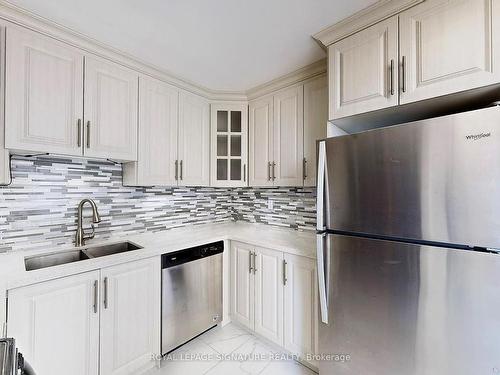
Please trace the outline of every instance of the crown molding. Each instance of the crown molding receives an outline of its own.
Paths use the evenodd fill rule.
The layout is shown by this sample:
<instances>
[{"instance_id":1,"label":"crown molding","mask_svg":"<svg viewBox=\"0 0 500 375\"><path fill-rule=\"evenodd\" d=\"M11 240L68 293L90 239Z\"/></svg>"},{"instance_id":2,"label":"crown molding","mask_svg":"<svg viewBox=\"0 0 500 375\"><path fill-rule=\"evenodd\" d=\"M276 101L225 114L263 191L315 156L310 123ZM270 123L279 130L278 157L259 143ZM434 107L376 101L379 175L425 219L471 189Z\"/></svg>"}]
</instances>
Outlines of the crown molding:
<instances>
[{"instance_id":1,"label":"crown molding","mask_svg":"<svg viewBox=\"0 0 500 375\"><path fill-rule=\"evenodd\" d=\"M181 78L164 69L142 60L83 34L11 3L6 0L0 0L0 19L34 31L70 45L83 51L111 61L134 70L141 74L160 80L181 89L203 97L213 102L247 102L247 101L325 73L327 69L326 59L321 60L246 91L235 91L213 90L186 79Z\"/></svg>"},{"instance_id":2,"label":"crown molding","mask_svg":"<svg viewBox=\"0 0 500 375\"><path fill-rule=\"evenodd\" d=\"M396 14L397 14L426 0L380 0L372 5L333 25L326 28L313 35L313 38L317 40L320 44L326 47L338 41L362 30Z\"/></svg>"},{"instance_id":3,"label":"crown molding","mask_svg":"<svg viewBox=\"0 0 500 375\"><path fill-rule=\"evenodd\" d=\"M314 63L277 78L249 90L246 93L248 100L252 100L274 92L281 89L315 77L327 73L327 59L325 58Z\"/></svg>"}]
</instances>

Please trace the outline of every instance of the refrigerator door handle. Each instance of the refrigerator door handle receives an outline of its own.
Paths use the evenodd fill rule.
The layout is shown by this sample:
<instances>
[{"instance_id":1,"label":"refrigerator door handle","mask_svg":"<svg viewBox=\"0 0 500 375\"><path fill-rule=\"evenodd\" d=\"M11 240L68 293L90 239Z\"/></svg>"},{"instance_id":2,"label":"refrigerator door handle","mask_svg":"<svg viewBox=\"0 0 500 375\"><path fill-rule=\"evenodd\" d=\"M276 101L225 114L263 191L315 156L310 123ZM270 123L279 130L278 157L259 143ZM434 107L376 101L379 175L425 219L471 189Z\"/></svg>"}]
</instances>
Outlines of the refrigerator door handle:
<instances>
[{"instance_id":1,"label":"refrigerator door handle","mask_svg":"<svg viewBox=\"0 0 500 375\"><path fill-rule=\"evenodd\" d=\"M325 267L325 252L324 246L327 235L326 233L317 235L317 269L318 275L319 293L320 303L321 319L323 323L328 324L328 312L327 289L327 281L328 273Z\"/></svg>"},{"instance_id":2,"label":"refrigerator door handle","mask_svg":"<svg viewBox=\"0 0 500 375\"><path fill-rule=\"evenodd\" d=\"M326 145L324 140L319 143L318 165L317 182L317 230L320 231L326 230L324 209L325 211L325 195L324 197L325 189L326 160Z\"/></svg>"}]
</instances>

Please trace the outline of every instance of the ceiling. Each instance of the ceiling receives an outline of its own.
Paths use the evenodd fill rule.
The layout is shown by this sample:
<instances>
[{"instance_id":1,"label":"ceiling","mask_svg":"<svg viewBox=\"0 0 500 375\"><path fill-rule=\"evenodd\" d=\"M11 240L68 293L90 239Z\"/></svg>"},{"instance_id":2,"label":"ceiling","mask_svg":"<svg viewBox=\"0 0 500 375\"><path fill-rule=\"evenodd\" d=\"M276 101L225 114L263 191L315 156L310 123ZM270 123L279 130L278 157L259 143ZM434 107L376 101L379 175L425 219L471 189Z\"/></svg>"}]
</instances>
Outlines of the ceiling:
<instances>
[{"instance_id":1,"label":"ceiling","mask_svg":"<svg viewBox=\"0 0 500 375\"><path fill-rule=\"evenodd\" d=\"M372 4L373 0L147 0L10 0L9 2L116 48L175 75L213 90L245 91L324 58L326 54L310 36L316 32Z\"/></svg>"}]
</instances>

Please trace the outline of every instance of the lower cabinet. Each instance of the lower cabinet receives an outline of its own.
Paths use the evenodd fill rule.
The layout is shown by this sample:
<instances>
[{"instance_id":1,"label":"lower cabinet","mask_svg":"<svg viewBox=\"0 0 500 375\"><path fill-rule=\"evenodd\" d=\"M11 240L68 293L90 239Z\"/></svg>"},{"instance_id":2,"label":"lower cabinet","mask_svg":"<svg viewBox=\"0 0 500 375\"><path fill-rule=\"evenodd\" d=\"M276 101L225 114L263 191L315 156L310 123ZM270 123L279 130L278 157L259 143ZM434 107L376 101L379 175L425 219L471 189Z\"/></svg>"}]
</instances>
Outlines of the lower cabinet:
<instances>
[{"instance_id":1,"label":"lower cabinet","mask_svg":"<svg viewBox=\"0 0 500 375\"><path fill-rule=\"evenodd\" d=\"M314 260L269 249L257 247L248 244L232 241L231 246L231 315L233 320L247 327L263 337L283 347L290 352L307 360L307 354L317 354L317 336L318 323L316 275L316 269Z\"/></svg>"},{"instance_id":2,"label":"lower cabinet","mask_svg":"<svg viewBox=\"0 0 500 375\"><path fill-rule=\"evenodd\" d=\"M147 367L151 363L151 355L159 353L160 345L159 337L160 307L160 259L155 257L40 283L8 291L8 308L7 335L15 338L20 350L29 361L37 375L83 375L134 374L138 369Z\"/></svg>"}]
</instances>

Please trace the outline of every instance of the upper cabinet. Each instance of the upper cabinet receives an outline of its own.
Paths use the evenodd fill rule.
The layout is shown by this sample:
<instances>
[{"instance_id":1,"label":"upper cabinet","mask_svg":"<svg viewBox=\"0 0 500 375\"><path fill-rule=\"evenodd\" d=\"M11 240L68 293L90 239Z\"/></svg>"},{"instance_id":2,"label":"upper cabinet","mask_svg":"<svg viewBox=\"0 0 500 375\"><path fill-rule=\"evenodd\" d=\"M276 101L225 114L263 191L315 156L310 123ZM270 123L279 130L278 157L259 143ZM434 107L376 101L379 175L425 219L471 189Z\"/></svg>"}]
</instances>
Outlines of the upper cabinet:
<instances>
[{"instance_id":1,"label":"upper cabinet","mask_svg":"<svg viewBox=\"0 0 500 375\"><path fill-rule=\"evenodd\" d=\"M273 149L272 178L275 186L301 186L303 182L303 133L304 129L303 124L303 85L298 85L278 92L274 97Z\"/></svg>"},{"instance_id":2,"label":"upper cabinet","mask_svg":"<svg viewBox=\"0 0 500 375\"><path fill-rule=\"evenodd\" d=\"M21 28L9 26L6 31L6 83L5 106L5 146L9 149L34 152L81 156L83 110L84 56L79 50L49 38Z\"/></svg>"},{"instance_id":3,"label":"upper cabinet","mask_svg":"<svg viewBox=\"0 0 500 375\"><path fill-rule=\"evenodd\" d=\"M126 161L137 160L137 117L138 95L138 74L134 71L100 58L84 55L82 51L43 35L9 24L6 31L5 147L9 149L24 152L50 153L74 156L86 156Z\"/></svg>"},{"instance_id":4,"label":"upper cabinet","mask_svg":"<svg viewBox=\"0 0 500 375\"><path fill-rule=\"evenodd\" d=\"M303 186L303 180L303 111L303 85L296 85L289 88L279 91L275 95L251 102L249 106L250 114L250 150L250 175L249 180L250 186Z\"/></svg>"},{"instance_id":5,"label":"upper cabinet","mask_svg":"<svg viewBox=\"0 0 500 375\"><path fill-rule=\"evenodd\" d=\"M500 6L493 0L427 0L399 14L328 46L329 62L329 83L330 89L329 118L333 120L357 114L459 92L493 84L500 83L500 48L497 48L500 35Z\"/></svg>"},{"instance_id":6,"label":"upper cabinet","mask_svg":"<svg viewBox=\"0 0 500 375\"><path fill-rule=\"evenodd\" d=\"M212 147L211 156L211 186L236 187L247 186L247 160L248 138L248 108L246 103L242 104L235 104L215 103L211 105L211 141Z\"/></svg>"},{"instance_id":7,"label":"upper cabinet","mask_svg":"<svg viewBox=\"0 0 500 375\"><path fill-rule=\"evenodd\" d=\"M138 144L138 161L133 163L127 163L123 165L123 177L125 185L134 186L170 186L177 185L177 175L176 168L177 162L178 112L179 90L161 81L147 77L141 77L139 88L139 121Z\"/></svg>"},{"instance_id":8,"label":"upper cabinet","mask_svg":"<svg viewBox=\"0 0 500 375\"><path fill-rule=\"evenodd\" d=\"M178 165L178 183L182 186L208 186L210 182L209 170L210 166L210 109L208 101L196 95L181 91L179 99Z\"/></svg>"},{"instance_id":9,"label":"upper cabinet","mask_svg":"<svg viewBox=\"0 0 500 375\"><path fill-rule=\"evenodd\" d=\"M92 57L85 57L85 109L84 113L85 125L85 155L93 157L121 160L137 160L137 117L138 95L138 73L108 61Z\"/></svg>"},{"instance_id":10,"label":"upper cabinet","mask_svg":"<svg viewBox=\"0 0 500 375\"><path fill-rule=\"evenodd\" d=\"M401 104L412 102L496 83L500 81L500 6L491 0L428 0L400 14L400 49L402 69Z\"/></svg>"},{"instance_id":11,"label":"upper cabinet","mask_svg":"<svg viewBox=\"0 0 500 375\"><path fill-rule=\"evenodd\" d=\"M328 83L325 75L319 77L306 82L304 85L304 148L303 171L303 176L304 186L311 187L316 186L316 171L317 167L316 156L317 151L316 146L317 141L327 137L328 105Z\"/></svg>"},{"instance_id":12,"label":"upper cabinet","mask_svg":"<svg viewBox=\"0 0 500 375\"><path fill-rule=\"evenodd\" d=\"M249 102L249 186L315 186L316 170L316 141L326 137L326 130L328 110L328 93L327 80L324 74L300 84L294 85L270 95Z\"/></svg>"},{"instance_id":13,"label":"upper cabinet","mask_svg":"<svg viewBox=\"0 0 500 375\"><path fill-rule=\"evenodd\" d=\"M398 105L397 81L398 51L398 17L394 16L330 46L328 50L329 60L330 96L330 119L334 119L349 116L357 113L370 111Z\"/></svg>"}]
</instances>

